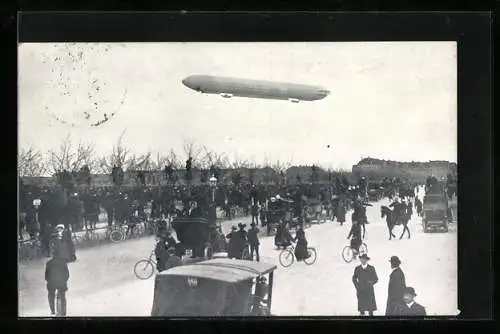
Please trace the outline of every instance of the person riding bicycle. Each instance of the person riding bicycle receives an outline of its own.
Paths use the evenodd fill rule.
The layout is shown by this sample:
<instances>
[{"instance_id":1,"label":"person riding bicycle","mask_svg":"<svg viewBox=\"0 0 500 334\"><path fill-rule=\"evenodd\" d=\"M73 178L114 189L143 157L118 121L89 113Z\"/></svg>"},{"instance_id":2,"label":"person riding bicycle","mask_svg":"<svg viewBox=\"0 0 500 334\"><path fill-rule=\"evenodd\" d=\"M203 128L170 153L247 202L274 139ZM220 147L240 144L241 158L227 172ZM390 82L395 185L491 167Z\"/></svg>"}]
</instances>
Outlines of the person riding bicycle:
<instances>
[{"instance_id":1,"label":"person riding bicycle","mask_svg":"<svg viewBox=\"0 0 500 334\"><path fill-rule=\"evenodd\" d=\"M360 247L362 243L361 232L361 228L359 223L355 220L352 221L352 226L348 236L347 239L351 239L350 246L353 250L355 254L353 255L355 256L360 253L359 252L359 247Z\"/></svg>"},{"instance_id":2,"label":"person riding bicycle","mask_svg":"<svg viewBox=\"0 0 500 334\"><path fill-rule=\"evenodd\" d=\"M278 248L281 247L285 248L289 247L294 239L291 234L288 227L288 223L280 223L279 225L278 223L275 239L275 244Z\"/></svg>"},{"instance_id":3,"label":"person riding bicycle","mask_svg":"<svg viewBox=\"0 0 500 334\"><path fill-rule=\"evenodd\" d=\"M68 289L67 282L69 279L69 271L67 263L65 259L61 257L59 251L56 249L51 260L46 263L45 275L45 279L47 283L48 299L50 310L51 315L55 315L55 306L56 292L61 301L61 308L59 311L61 316L66 316L66 298L65 294Z\"/></svg>"},{"instance_id":4,"label":"person riding bicycle","mask_svg":"<svg viewBox=\"0 0 500 334\"><path fill-rule=\"evenodd\" d=\"M177 242L173 237L170 232L167 231L161 235L159 240L156 245L155 250L156 259L157 265L157 270L160 272L167 269L167 264L170 257L178 254L175 254Z\"/></svg>"},{"instance_id":5,"label":"person riding bicycle","mask_svg":"<svg viewBox=\"0 0 500 334\"><path fill-rule=\"evenodd\" d=\"M298 262L306 259L310 257L310 255L307 249L308 244L306 239L305 237L305 233L303 229L302 224L300 224L298 230L296 231L296 235L293 241L296 242L295 252L295 256Z\"/></svg>"}]
</instances>

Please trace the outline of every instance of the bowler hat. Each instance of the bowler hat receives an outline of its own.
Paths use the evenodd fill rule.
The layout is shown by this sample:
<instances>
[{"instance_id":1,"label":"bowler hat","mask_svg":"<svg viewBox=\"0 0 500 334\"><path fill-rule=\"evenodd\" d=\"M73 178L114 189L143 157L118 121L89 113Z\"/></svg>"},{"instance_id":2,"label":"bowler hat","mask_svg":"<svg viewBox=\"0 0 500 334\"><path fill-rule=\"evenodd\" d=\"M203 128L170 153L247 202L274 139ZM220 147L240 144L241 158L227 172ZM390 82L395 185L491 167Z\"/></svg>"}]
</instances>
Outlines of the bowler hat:
<instances>
[{"instance_id":1,"label":"bowler hat","mask_svg":"<svg viewBox=\"0 0 500 334\"><path fill-rule=\"evenodd\" d=\"M250 225L250 226L255 227L256 225L253 221Z\"/></svg>"},{"instance_id":2,"label":"bowler hat","mask_svg":"<svg viewBox=\"0 0 500 334\"><path fill-rule=\"evenodd\" d=\"M412 287L406 287L404 290L404 294L409 294L414 296L418 296L417 295L414 288Z\"/></svg>"},{"instance_id":3,"label":"bowler hat","mask_svg":"<svg viewBox=\"0 0 500 334\"><path fill-rule=\"evenodd\" d=\"M359 256L359 260L360 259L370 260L370 256L369 258L367 254L363 254Z\"/></svg>"},{"instance_id":4,"label":"bowler hat","mask_svg":"<svg viewBox=\"0 0 500 334\"><path fill-rule=\"evenodd\" d=\"M231 228L231 230L237 230L237 227L233 225Z\"/></svg>"},{"instance_id":5,"label":"bowler hat","mask_svg":"<svg viewBox=\"0 0 500 334\"><path fill-rule=\"evenodd\" d=\"M401 263L400 259L396 256L391 256L390 260L389 260L391 264L397 264L397 265L401 264Z\"/></svg>"}]
</instances>

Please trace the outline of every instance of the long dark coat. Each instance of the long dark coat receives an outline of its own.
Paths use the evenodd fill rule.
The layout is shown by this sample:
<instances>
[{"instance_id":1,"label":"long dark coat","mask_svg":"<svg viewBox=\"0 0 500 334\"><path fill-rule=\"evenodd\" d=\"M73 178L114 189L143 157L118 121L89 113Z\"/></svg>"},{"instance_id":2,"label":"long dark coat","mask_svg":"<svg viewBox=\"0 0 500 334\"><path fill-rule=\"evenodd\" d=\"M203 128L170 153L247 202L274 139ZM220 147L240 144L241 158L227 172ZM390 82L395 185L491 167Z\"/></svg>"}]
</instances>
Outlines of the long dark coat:
<instances>
[{"instance_id":1,"label":"long dark coat","mask_svg":"<svg viewBox=\"0 0 500 334\"><path fill-rule=\"evenodd\" d=\"M236 246L236 239L237 237L235 236L237 231L232 231L226 235L227 240L228 238L227 249L228 257L231 258L237 257L236 256L237 251Z\"/></svg>"},{"instance_id":2,"label":"long dark coat","mask_svg":"<svg viewBox=\"0 0 500 334\"><path fill-rule=\"evenodd\" d=\"M305 233L302 229L298 229L300 230L297 230L295 239L297 242L294 253L297 260L300 261L306 259L308 255L307 247L308 245L307 241L305 237Z\"/></svg>"},{"instance_id":3,"label":"long dark coat","mask_svg":"<svg viewBox=\"0 0 500 334\"><path fill-rule=\"evenodd\" d=\"M399 315L398 309L403 303L403 298L404 290L406 286L405 280L405 276L402 270L398 266L398 268L393 270L393 271L390 275L388 290L388 297L386 311L386 316L395 316Z\"/></svg>"},{"instance_id":4,"label":"long dark coat","mask_svg":"<svg viewBox=\"0 0 500 334\"><path fill-rule=\"evenodd\" d=\"M237 259L241 259L243 254L243 251L246 246L247 241L248 243L247 236L247 232L244 230L240 230L233 234L233 238L235 242L235 246L236 256Z\"/></svg>"},{"instance_id":5,"label":"long dark coat","mask_svg":"<svg viewBox=\"0 0 500 334\"><path fill-rule=\"evenodd\" d=\"M339 202L337 209L337 220L342 223L345 222L346 210L343 202Z\"/></svg>"},{"instance_id":6,"label":"long dark coat","mask_svg":"<svg viewBox=\"0 0 500 334\"><path fill-rule=\"evenodd\" d=\"M365 270L360 264L355 268L352 280L356 288L357 293L358 305L358 311L362 312L367 311L373 311L377 310L377 307L374 293L374 289L373 285L378 282L378 278L374 267L368 264Z\"/></svg>"}]
</instances>

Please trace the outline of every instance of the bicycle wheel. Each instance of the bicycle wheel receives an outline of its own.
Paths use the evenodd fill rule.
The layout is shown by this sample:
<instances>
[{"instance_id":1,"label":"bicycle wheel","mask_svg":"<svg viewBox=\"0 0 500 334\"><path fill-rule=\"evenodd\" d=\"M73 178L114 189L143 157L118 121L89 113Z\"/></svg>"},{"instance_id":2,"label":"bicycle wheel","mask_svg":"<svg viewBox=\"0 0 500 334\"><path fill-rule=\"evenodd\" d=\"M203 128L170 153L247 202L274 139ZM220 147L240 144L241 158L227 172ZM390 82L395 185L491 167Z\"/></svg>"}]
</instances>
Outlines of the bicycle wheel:
<instances>
[{"instance_id":1,"label":"bicycle wheel","mask_svg":"<svg viewBox=\"0 0 500 334\"><path fill-rule=\"evenodd\" d=\"M134 273L137 278L142 280L146 280L153 276L154 272L154 267L152 262L151 264L151 261L144 259L143 260L139 260L134 266Z\"/></svg>"},{"instance_id":2,"label":"bicycle wheel","mask_svg":"<svg viewBox=\"0 0 500 334\"><path fill-rule=\"evenodd\" d=\"M295 257L292 251L288 249L282 250L279 256L279 261L282 266L286 268L290 267L294 262L295 258Z\"/></svg>"},{"instance_id":3,"label":"bicycle wheel","mask_svg":"<svg viewBox=\"0 0 500 334\"><path fill-rule=\"evenodd\" d=\"M363 242L361 246L360 244L359 251L360 255L363 254L368 254L368 249L366 244L364 243Z\"/></svg>"},{"instance_id":4,"label":"bicycle wheel","mask_svg":"<svg viewBox=\"0 0 500 334\"><path fill-rule=\"evenodd\" d=\"M353 259L353 252L351 247L346 245L342 251L342 256L344 260L346 263L350 263Z\"/></svg>"},{"instance_id":5,"label":"bicycle wheel","mask_svg":"<svg viewBox=\"0 0 500 334\"><path fill-rule=\"evenodd\" d=\"M311 265L315 263L316 261L317 256L316 249L311 247L308 247L307 249L309 257L305 259L304 258L304 262L308 265Z\"/></svg>"},{"instance_id":6,"label":"bicycle wheel","mask_svg":"<svg viewBox=\"0 0 500 334\"><path fill-rule=\"evenodd\" d=\"M110 234L110 240L115 243L122 241L124 236L123 234L124 233L119 230L113 230Z\"/></svg>"}]
</instances>

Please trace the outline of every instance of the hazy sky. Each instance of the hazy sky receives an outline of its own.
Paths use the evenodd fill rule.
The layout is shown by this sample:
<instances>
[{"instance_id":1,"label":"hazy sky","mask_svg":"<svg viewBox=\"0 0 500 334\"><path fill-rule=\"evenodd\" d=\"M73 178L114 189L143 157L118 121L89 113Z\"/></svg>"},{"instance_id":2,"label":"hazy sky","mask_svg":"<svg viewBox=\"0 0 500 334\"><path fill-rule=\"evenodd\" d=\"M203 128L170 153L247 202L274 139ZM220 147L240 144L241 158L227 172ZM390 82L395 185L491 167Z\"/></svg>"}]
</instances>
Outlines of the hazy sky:
<instances>
[{"instance_id":1,"label":"hazy sky","mask_svg":"<svg viewBox=\"0 0 500 334\"><path fill-rule=\"evenodd\" d=\"M378 158L407 161L445 160L456 161L457 150L456 43L452 42L342 43L146 43L112 44L22 44L19 48L19 146L33 145L43 150L57 148L69 132L74 141L94 141L99 154L109 151L125 129L124 144L137 153L175 150L182 154L183 139L190 139L233 157L237 156L262 162L266 157L271 160L289 160L296 164L320 163L326 167L349 168L361 158L368 156ZM237 98L225 99L216 95L202 95L183 86L180 80L193 74L204 74L325 86L332 93L321 101L295 103L260 99ZM90 123L99 119L103 113L116 115L99 127L89 127ZM62 124L56 117L78 126ZM85 119L84 112L90 112L89 120Z\"/></svg>"}]
</instances>

